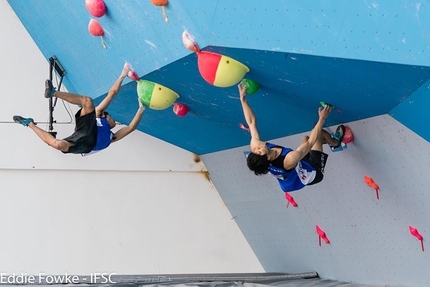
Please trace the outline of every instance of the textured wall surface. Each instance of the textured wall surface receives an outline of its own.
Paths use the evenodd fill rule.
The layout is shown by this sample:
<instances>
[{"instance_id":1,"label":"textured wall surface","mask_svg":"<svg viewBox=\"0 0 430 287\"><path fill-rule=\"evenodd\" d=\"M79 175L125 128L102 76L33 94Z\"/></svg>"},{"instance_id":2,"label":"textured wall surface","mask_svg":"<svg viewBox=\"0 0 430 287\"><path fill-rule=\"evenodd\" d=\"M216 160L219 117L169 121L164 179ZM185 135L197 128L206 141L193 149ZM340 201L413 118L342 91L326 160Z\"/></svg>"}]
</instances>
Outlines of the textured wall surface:
<instances>
[{"instance_id":1,"label":"textured wall surface","mask_svg":"<svg viewBox=\"0 0 430 287\"><path fill-rule=\"evenodd\" d=\"M298 205L297 209L291 206L286 209L286 201L276 179L269 175L258 177L247 169L244 154L248 146L203 156L218 191L267 272L286 270L297 272L311 269L318 271L321 277L367 284L378 284L390 286L425 286L430 284L427 272L430 262L428 251L422 252L420 242L409 233L409 225L415 226L422 235L428 233L430 196L427 188L430 183L427 173L430 161L429 144L424 140L388 115L349 123L356 139L343 151L329 154L324 180L319 184L291 193ZM270 141L275 143L294 148L300 144L302 134ZM374 190L364 183L363 175L371 176L380 188L378 201ZM319 247L316 225L323 229L331 242Z\"/></svg>"}]
</instances>

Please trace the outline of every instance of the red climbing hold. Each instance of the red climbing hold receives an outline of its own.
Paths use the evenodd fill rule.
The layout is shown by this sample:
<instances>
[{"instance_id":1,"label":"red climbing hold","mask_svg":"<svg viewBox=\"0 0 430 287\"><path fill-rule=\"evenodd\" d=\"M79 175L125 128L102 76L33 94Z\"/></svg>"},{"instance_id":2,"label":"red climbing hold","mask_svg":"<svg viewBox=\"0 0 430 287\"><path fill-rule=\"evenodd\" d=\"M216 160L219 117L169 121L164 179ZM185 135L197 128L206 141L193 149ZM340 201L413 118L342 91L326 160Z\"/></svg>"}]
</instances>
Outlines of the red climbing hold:
<instances>
[{"instance_id":1,"label":"red climbing hold","mask_svg":"<svg viewBox=\"0 0 430 287\"><path fill-rule=\"evenodd\" d=\"M288 202L289 203L295 207L297 207L298 206L293 197L287 192L285 192L285 196ZM287 206L288 208L288 205Z\"/></svg>"},{"instance_id":2,"label":"red climbing hold","mask_svg":"<svg viewBox=\"0 0 430 287\"><path fill-rule=\"evenodd\" d=\"M376 193L376 196L378 200L379 198L379 186L375 183L371 177L366 177L368 176L364 175L364 181L366 184L374 189L375 189Z\"/></svg>"},{"instance_id":3,"label":"red climbing hold","mask_svg":"<svg viewBox=\"0 0 430 287\"><path fill-rule=\"evenodd\" d=\"M89 31L91 35L96 36L102 36L104 35L104 31L100 24L97 20L93 19L91 19L88 26Z\"/></svg>"},{"instance_id":4,"label":"red climbing hold","mask_svg":"<svg viewBox=\"0 0 430 287\"><path fill-rule=\"evenodd\" d=\"M348 126L344 125L345 129L344 135L342 141L343 143L347 144L353 141L354 140L354 136L351 130Z\"/></svg>"},{"instance_id":5,"label":"red climbing hold","mask_svg":"<svg viewBox=\"0 0 430 287\"><path fill-rule=\"evenodd\" d=\"M182 104L178 103L174 103L173 110L173 111L176 115L181 117L186 115L188 113L189 109L188 107Z\"/></svg>"},{"instance_id":6,"label":"red climbing hold","mask_svg":"<svg viewBox=\"0 0 430 287\"><path fill-rule=\"evenodd\" d=\"M93 16L99 18L105 15L107 8L106 10L106 6L103 0L85 0L85 5L89 13Z\"/></svg>"},{"instance_id":7,"label":"red climbing hold","mask_svg":"<svg viewBox=\"0 0 430 287\"><path fill-rule=\"evenodd\" d=\"M410 233L419 240L421 241L422 252L423 250L424 252L424 249L423 236L419 233L417 229L411 226L409 226Z\"/></svg>"},{"instance_id":8,"label":"red climbing hold","mask_svg":"<svg viewBox=\"0 0 430 287\"><path fill-rule=\"evenodd\" d=\"M321 247L321 239L323 239L326 244L329 244L330 242L325 233L317 224L316 227L316 233L318 234L319 238L319 244Z\"/></svg>"}]
</instances>

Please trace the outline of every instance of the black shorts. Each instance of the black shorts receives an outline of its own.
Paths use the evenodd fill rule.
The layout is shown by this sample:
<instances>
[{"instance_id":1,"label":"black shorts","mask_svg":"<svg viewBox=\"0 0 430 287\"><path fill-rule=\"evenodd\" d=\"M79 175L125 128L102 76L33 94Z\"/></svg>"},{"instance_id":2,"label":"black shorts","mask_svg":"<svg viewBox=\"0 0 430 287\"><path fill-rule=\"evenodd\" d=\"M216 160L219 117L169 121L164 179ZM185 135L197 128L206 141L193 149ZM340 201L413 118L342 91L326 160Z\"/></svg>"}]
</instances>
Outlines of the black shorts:
<instances>
[{"instance_id":1,"label":"black shorts","mask_svg":"<svg viewBox=\"0 0 430 287\"><path fill-rule=\"evenodd\" d=\"M74 143L74 145L70 147L68 151L62 153L72 153L76 154L87 153L93 150L96 144L97 138L97 126L95 110L83 116L80 116L81 108L75 115L76 124L74 133L70 136L63 139L71 143Z\"/></svg>"},{"instance_id":2,"label":"black shorts","mask_svg":"<svg viewBox=\"0 0 430 287\"><path fill-rule=\"evenodd\" d=\"M328 154L319 151L313 150L312 150L302 159L307 162L313 167L316 169L316 176L314 180L310 183L306 185L312 185L321 182L323 178L324 174L324 169L327 161L328 155Z\"/></svg>"}]
</instances>

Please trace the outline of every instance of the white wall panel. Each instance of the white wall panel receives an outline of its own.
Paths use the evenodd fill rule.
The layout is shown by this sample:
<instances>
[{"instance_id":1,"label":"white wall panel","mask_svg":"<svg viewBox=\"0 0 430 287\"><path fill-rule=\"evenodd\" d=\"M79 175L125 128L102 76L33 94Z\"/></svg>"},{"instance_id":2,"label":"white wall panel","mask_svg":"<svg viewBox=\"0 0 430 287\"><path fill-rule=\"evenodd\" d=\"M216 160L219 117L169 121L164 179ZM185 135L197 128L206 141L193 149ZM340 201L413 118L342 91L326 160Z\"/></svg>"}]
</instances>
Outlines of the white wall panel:
<instances>
[{"instance_id":1,"label":"white wall panel","mask_svg":"<svg viewBox=\"0 0 430 287\"><path fill-rule=\"evenodd\" d=\"M262 267L211 182L207 181L204 163L195 161L194 154L139 132L134 133L100 153L83 158L78 155L65 155L47 146L29 129L12 122L13 115L17 114L43 122L48 119L48 101L43 97L44 81L49 75L48 64L5 0L0 0L0 37L3 41L0 56L0 82L2 87L0 111L1 152L0 171L0 227L2 231L0 238L0 273L33 273L44 272L48 274L87 274L97 272L115 272L119 274L152 274L242 272L263 272ZM59 123L69 122L69 115L59 101L54 116ZM59 138L65 137L72 133L75 124L56 124ZM47 129L46 123L40 123L40 127Z\"/></svg>"},{"instance_id":2,"label":"white wall panel","mask_svg":"<svg viewBox=\"0 0 430 287\"><path fill-rule=\"evenodd\" d=\"M344 151L333 153L325 146L325 151L329 154L324 180L319 184L291 193L298 204L298 208L286 207L286 201L276 179L270 175L256 176L247 168L243 151L250 150L248 146L203 156L204 162L210 171L212 180L248 241L267 272L279 271L300 272L314 269L323 278L371 284L384 284L392 286L425 286L430 284L427 272L430 262L428 251L422 252L420 242L409 233L409 225L415 226L425 239L429 229L430 179L428 175L430 164L429 143L389 116L385 115L348 124L355 134L355 140ZM271 142L294 148L300 144L303 134L272 140ZM315 228L318 224L326 233L332 243L319 246ZM376 199L375 191L364 183L363 175L371 176L380 188L380 200Z\"/></svg>"}]
</instances>

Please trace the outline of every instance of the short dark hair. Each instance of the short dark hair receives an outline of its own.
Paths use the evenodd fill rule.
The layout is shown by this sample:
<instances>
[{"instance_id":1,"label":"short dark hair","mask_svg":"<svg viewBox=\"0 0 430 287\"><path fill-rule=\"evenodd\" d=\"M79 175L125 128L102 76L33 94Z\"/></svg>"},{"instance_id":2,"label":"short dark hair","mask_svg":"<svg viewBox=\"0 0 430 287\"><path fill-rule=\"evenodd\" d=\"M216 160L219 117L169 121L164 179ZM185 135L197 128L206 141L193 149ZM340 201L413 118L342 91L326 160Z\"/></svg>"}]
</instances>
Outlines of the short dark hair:
<instances>
[{"instance_id":1,"label":"short dark hair","mask_svg":"<svg viewBox=\"0 0 430 287\"><path fill-rule=\"evenodd\" d=\"M254 153L250 152L247 158L247 165L250 170L254 171L255 175L258 175L267 174L269 170L270 163L267 158L267 155L258 155Z\"/></svg>"},{"instance_id":2,"label":"short dark hair","mask_svg":"<svg viewBox=\"0 0 430 287\"><path fill-rule=\"evenodd\" d=\"M106 111L104 111L104 115L105 117L110 115L109 114L107 111Z\"/></svg>"}]
</instances>

